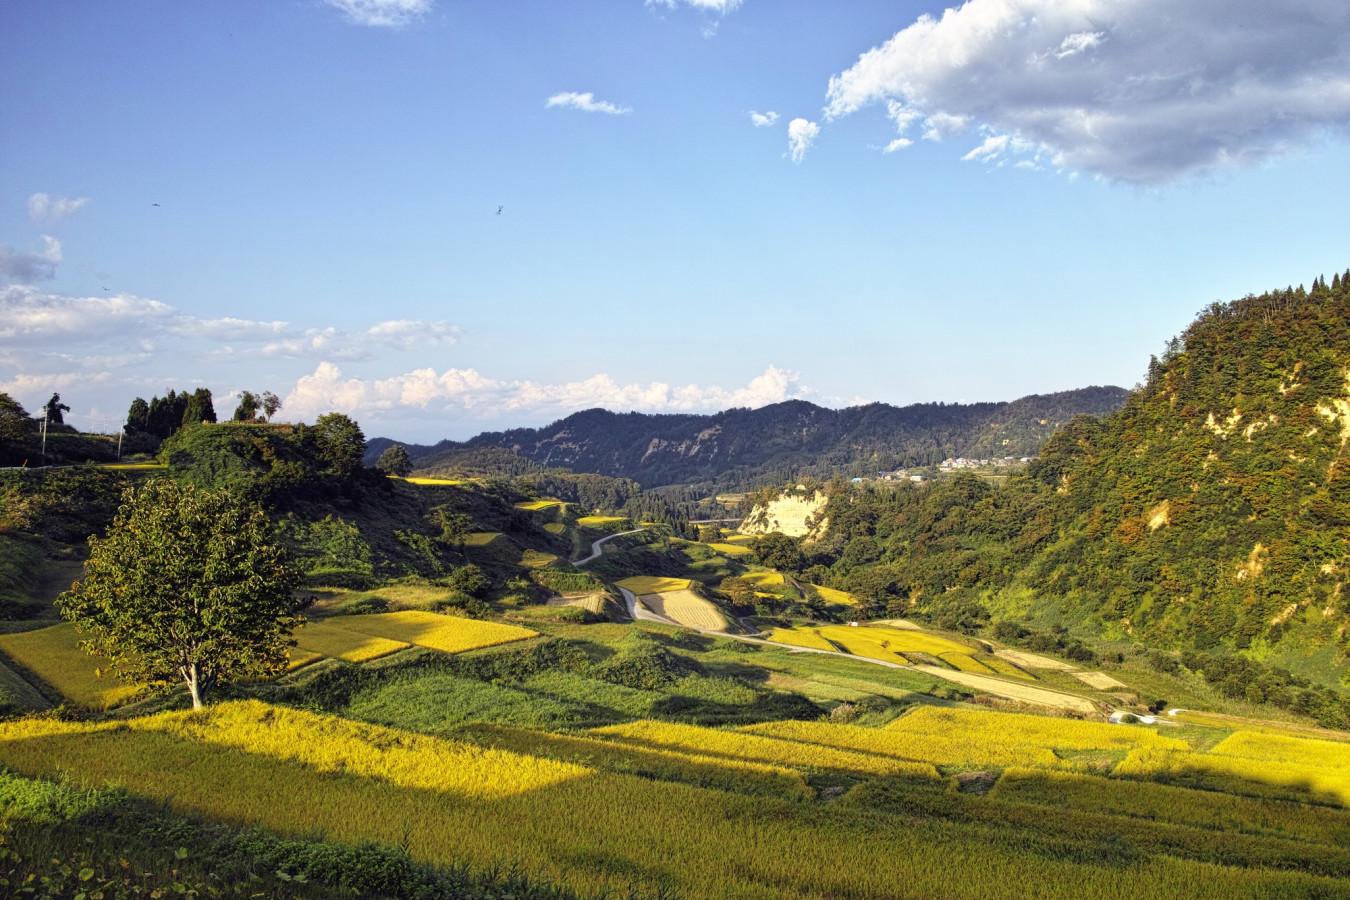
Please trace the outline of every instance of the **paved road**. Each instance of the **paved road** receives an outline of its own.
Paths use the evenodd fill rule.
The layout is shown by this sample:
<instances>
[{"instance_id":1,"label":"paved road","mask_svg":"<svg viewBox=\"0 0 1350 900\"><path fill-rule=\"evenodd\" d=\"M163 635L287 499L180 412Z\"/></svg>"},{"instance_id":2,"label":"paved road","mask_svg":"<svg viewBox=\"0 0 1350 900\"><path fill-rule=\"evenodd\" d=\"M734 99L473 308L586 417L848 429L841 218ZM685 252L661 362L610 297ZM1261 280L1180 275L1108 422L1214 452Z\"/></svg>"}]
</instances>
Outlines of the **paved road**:
<instances>
[{"instance_id":1,"label":"paved road","mask_svg":"<svg viewBox=\"0 0 1350 900\"><path fill-rule=\"evenodd\" d=\"M613 534L601 538L593 543L591 554L583 559L572 561L572 566L584 566L597 559L603 554L603 545L609 541L619 537L639 533L646 530L645 527Z\"/></svg>"}]
</instances>

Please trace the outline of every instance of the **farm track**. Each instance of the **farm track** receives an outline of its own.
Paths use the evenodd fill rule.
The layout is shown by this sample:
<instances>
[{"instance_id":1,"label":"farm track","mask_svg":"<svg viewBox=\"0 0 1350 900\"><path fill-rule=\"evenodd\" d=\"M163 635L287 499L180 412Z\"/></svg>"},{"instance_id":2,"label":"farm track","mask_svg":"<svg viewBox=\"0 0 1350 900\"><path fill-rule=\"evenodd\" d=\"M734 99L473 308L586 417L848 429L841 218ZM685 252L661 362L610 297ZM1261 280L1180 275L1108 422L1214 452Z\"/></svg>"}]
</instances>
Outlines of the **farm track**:
<instances>
[{"instance_id":1,"label":"farm track","mask_svg":"<svg viewBox=\"0 0 1350 900\"><path fill-rule=\"evenodd\" d=\"M590 555L582 559L572 561L571 564L578 567L586 565L598 559L603 553L603 545L608 542L614 539L625 536L639 533L648 529L645 528L639 528L604 536L593 543Z\"/></svg>"}]
</instances>

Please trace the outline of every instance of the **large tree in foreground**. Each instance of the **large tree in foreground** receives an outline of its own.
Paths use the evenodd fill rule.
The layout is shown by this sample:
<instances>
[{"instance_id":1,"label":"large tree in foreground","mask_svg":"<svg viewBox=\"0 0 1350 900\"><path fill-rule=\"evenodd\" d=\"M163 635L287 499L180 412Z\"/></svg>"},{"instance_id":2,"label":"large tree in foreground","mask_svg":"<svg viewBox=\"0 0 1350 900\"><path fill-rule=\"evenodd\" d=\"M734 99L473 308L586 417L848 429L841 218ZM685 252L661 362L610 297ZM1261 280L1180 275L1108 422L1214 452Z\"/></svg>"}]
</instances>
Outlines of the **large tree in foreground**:
<instances>
[{"instance_id":1,"label":"large tree in foreground","mask_svg":"<svg viewBox=\"0 0 1350 900\"><path fill-rule=\"evenodd\" d=\"M118 674L129 681L164 684L182 681L197 709L212 688L230 681L271 676L285 670L291 630L302 622L293 592L299 580L262 508L229 492L201 489L161 477L128 492L105 538L92 537L83 578L56 601L61 614L82 632L84 648L107 659Z\"/></svg>"}]
</instances>

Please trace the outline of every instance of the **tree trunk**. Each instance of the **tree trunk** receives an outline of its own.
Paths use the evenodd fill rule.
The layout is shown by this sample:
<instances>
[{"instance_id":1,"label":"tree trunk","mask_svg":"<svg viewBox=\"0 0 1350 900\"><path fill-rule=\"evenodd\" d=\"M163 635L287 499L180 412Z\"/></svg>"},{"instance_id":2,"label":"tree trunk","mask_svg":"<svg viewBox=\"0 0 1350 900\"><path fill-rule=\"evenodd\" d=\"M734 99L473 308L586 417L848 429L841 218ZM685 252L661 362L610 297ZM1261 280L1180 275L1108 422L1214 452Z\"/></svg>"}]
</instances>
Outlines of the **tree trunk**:
<instances>
[{"instance_id":1,"label":"tree trunk","mask_svg":"<svg viewBox=\"0 0 1350 900\"><path fill-rule=\"evenodd\" d=\"M194 662L189 664L185 669L185 678L192 702L193 709L198 710L202 708L202 702L200 693L198 665Z\"/></svg>"}]
</instances>

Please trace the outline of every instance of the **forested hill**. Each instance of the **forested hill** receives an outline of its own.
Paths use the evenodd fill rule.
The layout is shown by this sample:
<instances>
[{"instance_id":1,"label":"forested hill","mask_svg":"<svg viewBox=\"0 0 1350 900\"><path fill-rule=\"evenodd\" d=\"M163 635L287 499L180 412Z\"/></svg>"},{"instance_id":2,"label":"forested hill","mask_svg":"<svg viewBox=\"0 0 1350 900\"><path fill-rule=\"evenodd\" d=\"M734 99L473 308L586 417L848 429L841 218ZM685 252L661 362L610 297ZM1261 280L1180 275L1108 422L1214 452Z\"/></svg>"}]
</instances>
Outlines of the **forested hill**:
<instances>
[{"instance_id":1,"label":"forested hill","mask_svg":"<svg viewBox=\"0 0 1350 900\"><path fill-rule=\"evenodd\" d=\"M999 490L966 478L921 491L835 493L830 508L831 531L818 552L836 582L866 593L883 605L963 617L1017 618L1048 624L1068 623L1133 637L1154 646L1239 649L1326 679L1350 646L1350 459L1350 277L1349 273L1326 282L1211 306L1149 366L1148 380L1110 417L1075 421L1052 437L1028 471Z\"/></svg>"},{"instance_id":2,"label":"forested hill","mask_svg":"<svg viewBox=\"0 0 1350 900\"><path fill-rule=\"evenodd\" d=\"M484 450L503 448L544 466L630 478L646 486L699 482L732 485L781 482L805 475L822 476L868 474L904 466L931 464L953 456L1033 456L1053 431L1079 414L1100 415L1119 408L1127 392L1117 387L1091 387L1053 394L1035 395L1004 403L889 405L877 403L837 411L802 401L789 401L757 409L734 409L711 415L618 414L599 409L580 412L545 427L484 434L465 442L445 441L430 447L408 447L417 468L428 469L474 462ZM376 456L391 442L380 438L371 442L369 453Z\"/></svg>"}]
</instances>

